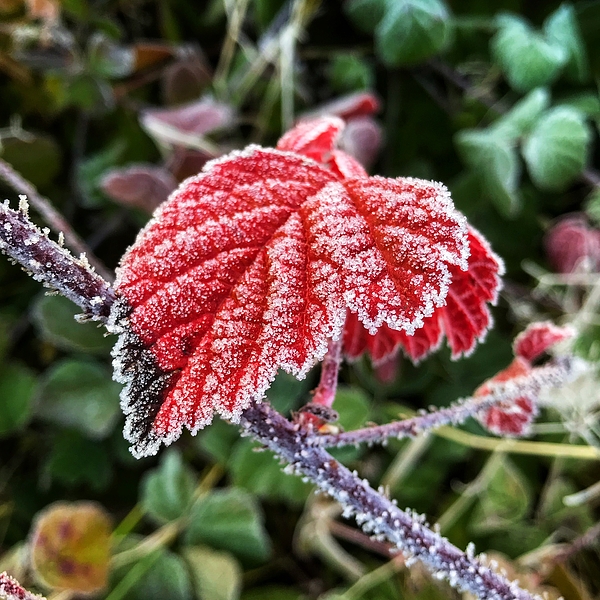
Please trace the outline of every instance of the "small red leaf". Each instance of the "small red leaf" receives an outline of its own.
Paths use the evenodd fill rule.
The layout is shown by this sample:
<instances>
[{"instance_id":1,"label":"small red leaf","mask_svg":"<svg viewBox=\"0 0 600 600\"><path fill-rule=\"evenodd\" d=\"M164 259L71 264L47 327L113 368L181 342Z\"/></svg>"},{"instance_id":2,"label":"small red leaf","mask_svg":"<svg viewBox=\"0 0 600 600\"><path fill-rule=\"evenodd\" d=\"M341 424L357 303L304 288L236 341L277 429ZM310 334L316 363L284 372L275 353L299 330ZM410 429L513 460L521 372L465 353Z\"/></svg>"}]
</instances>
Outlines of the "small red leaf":
<instances>
[{"instance_id":1,"label":"small red leaf","mask_svg":"<svg viewBox=\"0 0 600 600\"><path fill-rule=\"evenodd\" d=\"M294 128L282 136L277 145L277 149L292 152L306 156L322 164L327 164L331 158L338 136L344 128L344 122L336 117L323 117L323 118L300 121Z\"/></svg>"},{"instance_id":2,"label":"small red leaf","mask_svg":"<svg viewBox=\"0 0 600 600\"><path fill-rule=\"evenodd\" d=\"M164 168L151 165L139 164L120 169L112 169L104 175L100 183L101 188L105 193L116 201L126 205L137 207L147 212L151 213L168 198L169 194L176 188L177 183L171 173Z\"/></svg>"},{"instance_id":3,"label":"small red leaf","mask_svg":"<svg viewBox=\"0 0 600 600\"><path fill-rule=\"evenodd\" d=\"M355 158L358 162L366 167L370 167L377 159L382 142L382 133L381 128L377 122L370 116L365 116L349 119L340 139L340 148Z\"/></svg>"},{"instance_id":4,"label":"small red leaf","mask_svg":"<svg viewBox=\"0 0 600 600\"><path fill-rule=\"evenodd\" d=\"M445 305L436 309L432 316L423 320L423 325L412 334L402 331L395 331L385 326L380 327L372 337L357 320L348 319L344 341L344 350L348 358L353 359L367 351L375 364L396 353L401 346L415 364L440 347L445 333L454 358L472 351L477 341L484 337L491 323L491 317L486 303L496 301L500 283L499 275L503 272L502 262L492 251L477 231L470 227L468 237L470 254L467 271L463 271L457 266L450 267L452 278Z\"/></svg>"},{"instance_id":5,"label":"small red leaf","mask_svg":"<svg viewBox=\"0 0 600 600\"><path fill-rule=\"evenodd\" d=\"M485 411L479 418L483 426L496 435L503 436L521 436L527 434L531 424L537 413L537 399L532 396L523 396L511 401L503 402ZM474 396L482 396L490 393L491 389L490 385L496 383L505 383L516 378L528 375L532 369L528 361L517 356L510 365L485 383L475 392Z\"/></svg>"},{"instance_id":6,"label":"small red leaf","mask_svg":"<svg viewBox=\"0 0 600 600\"><path fill-rule=\"evenodd\" d=\"M304 116L307 118L313 118L320 116L334 115L342 119L347 120L357 117L369 116L377 113L380 109L380 103L378 99L372 92L366 91L359 91L333 100L321 105L317 109Z\"/></svg>"},{"instance_id":7,"label":"small red leaf","mask_svg":"<svg viewBox=\"0 0 600 600\"><path fill-rule=\"evenodd\" d=\"M348 307L373 332L384 323L411 333L446 297L451 265L465 266L467 249L465 219L454 210L446 189L440 184L413 179L360 178L339 182L334 174L314 162L294 154L252 147L210 163L205 172L185 182L160 209L122 260L115 285L120 298L113 310L114 329L122 332L114 352L116 376L126 384L122 404L127 417L125 434L137 456L155 453L161 442L170 443L178 437L184 425L194 432L210 422L215 412L236 422L251 402L260 400L280 367L300 378L325 354L328 340L339 336Z\"/></svg>"},{"instance_id":8,"label":"small red leaf","mask_svg":"<svg viewBox=\"0 0 600 600\"><path fill-rule=\"evenodd\" d=\"M514 339L513 347L515 356L520 357L531 362L543 354L548 348L557 343L570 338L575 334L575 330L570 327L559 327L550 322L538 322L531 324Z\"/></svg>"}]
</instances>

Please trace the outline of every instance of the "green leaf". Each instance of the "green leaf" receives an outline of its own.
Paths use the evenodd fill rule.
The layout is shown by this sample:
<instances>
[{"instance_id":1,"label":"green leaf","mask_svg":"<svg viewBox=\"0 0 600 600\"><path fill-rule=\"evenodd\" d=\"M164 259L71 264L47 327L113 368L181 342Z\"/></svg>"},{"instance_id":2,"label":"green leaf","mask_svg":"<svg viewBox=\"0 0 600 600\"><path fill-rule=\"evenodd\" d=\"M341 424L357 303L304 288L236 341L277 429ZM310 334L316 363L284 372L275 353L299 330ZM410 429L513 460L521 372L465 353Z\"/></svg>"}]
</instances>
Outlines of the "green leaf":
<instances>
[{"instance_id":1,"label":"green leaf","mask_svg":"<svg viewBox=\"0 0 600 600\"><path fill-rule=\"evenodd\" d=\"M564 49L568 57L565 67L565 72L575 81L579 83L585 82L589 76L589 67L584 44L573 6L565 3L560 6L544 23L544 31L548 40Z\"/></svg>"},{"instance_id":2,"label":"green leaf","mask_svg":"<svg viewBox=\"0 0 600 600\"><path fill-rule=\"evenodd\" d=\"M34 324L43 338L58 348L69 351L108 355L114 342L113 338L104 335L104 328L99 328L97 323L90 322L80 323L75 320L75 316L81 313L80 309L63 296L55 295L51 296L45 295L40 295L33 305L33 311L32 315Z\"/></svg>"},{"instance_id":3,"label":"green leaf","mask_svg":"<svg viewBox=\"0 0 600 600\"><path fill-rule=\"evenodd\" d=\"M550 104L550 92L545 88L537 88L529 93L522 99L515 104L510 111L509 111L494 123L490 130L493 135L504 138L508 141L513 141L528 133L532 128L545 110L547 110Z\"/></svg>"},{"instance_id":4,"label":"green leaf","mask_svg":"<svg viewBox=\"0 0 600 600\"><path fill-rule=\"evenodd\" d=\"M309 484L304 482L297 476L284 473L281 466L274 458L273 454L269 451L265 451L259 446L247 439L241 439L235 447L230 460L230 474L234 485L248 490L263 498L269 498L275 500L283 500L292 505L303 504L313 487Z\"/></svg>"},{"instance_id":5,"label":"green leaf","mask_svg":"<svg viewBox=\"0 0 600 600\"><path fill-rule=\"evenodd\" d=\"M283 371L279 371L269 390L266 393L267 398L274 408L280 412L285 413L297 407L299 399L305 396L312 385L312 379L310 375L302 380L298 380L293 376Z\"/></svg>"},{"instance_id":6,"label":"green leaf","mask_svg":"<svg viewBox=\"0 0 600 600\"><path fill-rule=\"evenodd\" d=\"M500 66L512 88L518 91L525 92L541 86L547 85L557 78L568 57L567 51L561 46L551 41L547 41L540 33L535 31L521 18L509 15L502 15L498 20L499 30L491 40L491 49L495 62Z\"/></svg>"},{"instance_id":7,"label":"green leaf","mask_svg":"<svg viewBox=\"0 0 600 600\"><path fill-rule=\"evenodd\" d=\"M462 159L479 177L485 193L489 196L500 213L506 217L513 217L520 209L521 202L518 192L518 187L521 169L516 149L509 140L494 135L493 131L477 130L462 130L456 137L456 144Z\"/></svg>"},{"instance_id":8,"label":"green leaf","mask_svg":"<svg viewBox=\"0 0 600 600\"><path fill-rule=\"evenodd\" d=\"M71 487L82 484L88 484L92 488L98 491L104 490L109 483L112 474L110 460L104 448L96 441L92 441L71 430L64 430L55 440L45 465L43 479L46 479L48 484L52 479Z\"/></svg>"},{"instance_id":9,"label":"green leaf","mask_svg":"<svg viewBox=\"0 0 600 600\"><path fill-rule=\"evenodd\" d=\"M232 453L233 448L240 438L239 428L221 420L215 420L210 426L199 432L195 439L198 446L216 461L224 465L227 463Z\"/></svg>"},{"instance_id":10,"label":"green leaf","mask_svg":"<svg viewBox=\"0 0 600 600\"><path fill-rule=\"evenodd\" d=\"M104 149L84 160L79 166L77 170L77 178L78 184L82 192L82 203L85 208L97 208L106 204L106 199L100 188L99 181L104 173L118 164L126 149L127 144L121 139L117 138Z\"/></svg>"},{"instance_id":11,"label":"green leaf","mask_svg":"<svg viewBox=\"0 0 600 600\"><path fill-rule=\"evenodd\" d=\"M579 112L567 107L558 107L546 113L538 122L527 139L523 147L523 154L530 176L538 188L558 191L567 187L582 171L585 167L588 157L591 133L587 125Z\"/></svg>"},{"instance_id":12,"label":"green leaf","mask_svg":"<svg viewBox=\"0 0 600 600\"><path fill-rule=\"evenodd\" d=\"M9 434L22 427L28 422L32 411L32 401L36 391L36 377L29 369L19 365L9 364L0 370L0 437Z\"/></svg>"},{"instance_id":13,"label":"green leaf","mask_svg":"<svg viewBox=\"0 0 600 600\"><path fill-rule=\"evenodd\" d=\"M192 546L184 549L182 553L188 564L197 596L203 600L235 600L239 598L242 585L242 570L235 558L228 553L217 551L201 546Z\"/></svg>"},{"instance_id":14,"label":"green leaf","mask_svg":"<svg viewBox=\"0 0 600 600\"><path fill-rule=\"evenodd\" d=\"M43 188L53 181L61 168L62 160L62 155L60 147L53 138L49 136L22 131L17 135L0 135L0 155L2 159L11 164L15 170L37 187Z\"/></svg>"},{"instance_id":15,"label":"green leaf","mask_svg":"<svg viewBox=\"0 0 600 600\"><path fill-rule=\"evenodd\" d=\"M39 402L35 413L45 420L65 426L70 426L93 438L105 438L112 431L120 415L119 404L120 385L113 381L109 372L102 366L94 362L75 360L65 360L53 366L45 375L39 391Z\"/></svg>"},{"instance_id":16,"label":"green leaf","mask_svg":"<svg viewBox=\"0 0 600 600\"><path fill-rule=\"evenodd\" d=\"M360 387L339 386L336 395L333 407L339 414L339 424L346 430L356 429L364 426L369 417L371 404L368 396Z\"/></svg>"},{"instance_id":17,"label":"green leaf","mask_svg":"<svg viewBox=\"0 0 600 600\"><path fill-rule=\"evenodd\" d=\"M194 595L192 585L186 564L182 558L175 553L162 549L158 558L154 560L151 568L140 570L140 576L128 592L126 596L127 600L194 600ZM130 571L135 573L136 564Z\"/></svg>"},{"instance_id":18,"label":"green leaf","mask_svg":"<svg viewBox=\"0 0 600 600\"><path fill-rule=\"evenodd\" d=\"M590 219L594 222L596 226L600 225L600 188L594 187L593 189L586 199L585 204L585 212Z\"/></svg>"},{"instance_id":19,"label":"green leaf","mask_svg":"<svg viewBox=\"0 0 600 600\"><path fill-rule=\"evenodd\" d=\"M263 516L259 505L254 496L246 491L238 488L229 488L214 491L199 499L191 509L190 522L184 534L185 544L192 545L204 544L231 552L240 558L248 560L254 563L264 561L269 557L271 549L270 541L263 524Z\"/></svg>"},{"instance_id":20,"label":"green leaf","mask_svg":"<svg viewBox=\"0 0 600 600\"><path fill-rule=\"evenodd\" d=\"M347 15L358 29L367 33L372 33L383 18L385 13L387 0L350 0L344 4L344 9Z\"/></svg>"},{"instance_id":21,"label":"green leaf","mask_svg":"<svg viewBox=\"0 0 600 600\"><path fill-rule=\"evenodd\" d=\"M502 455L498 455L491 459L494 463L488 466L492 474L486 481L485 489L482 493L470 525L473 530L481 533L505 527L509 523L519 522L527 514L531 501L531 491L526 477L516 467L512 461Z\"/></svg>"},{"instance_id":22,"label":"green leaf","mask_svg":"<svg viewBox=\"0 0 600 600\"><path fill-rule=\"evenodd\" d=\"M194 473L183 461L179 451L172 448L163 453L158 467L146 474L141 484L141 502L144 512L160 523L170 522L183 516L192 504L197 477Z\"/></svg>"},{"instance_id":23,"label":"green leaf","mask_svg":"<svg viewBox=\"0 0 600 600\"><path fill-rule=\"evenodd\" d=\"M332 60L328 70L331 85L334 90L341 93L365 89L371 89L374 85L374 75L372 67L361 57L349 54L338 54Z\"/></svg>"},{"instance_id":24,"label":"green leaf","mask_svg":"<svg viewBox=\"0 0 600 600\"><path fill-rule=\"evenodd\" d=\"M444 49L450 41L452 30L449 11L444 3L440 0L399 0L388 4L385 14L375 31L376 52L383 62L391 66L409 65L424 61Z\"/></svg>"}]
</instances>

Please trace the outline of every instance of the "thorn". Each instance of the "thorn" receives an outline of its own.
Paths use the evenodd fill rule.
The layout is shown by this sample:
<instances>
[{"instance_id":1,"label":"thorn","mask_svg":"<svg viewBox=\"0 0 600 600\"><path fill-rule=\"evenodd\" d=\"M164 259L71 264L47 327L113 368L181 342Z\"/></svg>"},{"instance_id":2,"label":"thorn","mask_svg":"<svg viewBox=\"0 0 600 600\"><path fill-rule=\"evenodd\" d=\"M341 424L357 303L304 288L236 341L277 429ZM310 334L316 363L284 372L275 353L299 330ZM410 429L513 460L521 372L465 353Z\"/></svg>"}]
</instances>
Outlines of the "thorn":
<instances>
[{"instance_id":1,"label":"thorn","mask_svg":"<svg viewBox=\"0 0 600 600\"><path fill-rule=\"evenodd\" d=\"M58 233L58 245L61 247L65 246L64 245L64 235L62 231Z\"/></svg>"},{"instance_id":2,"label":"thorn","mask_svg":"<svg viewBox=\"0 0 600 600\"><path fill-rule=\"evenodd\" d=\"M29 214L29 206L28 202L27 197L26 195L19 195L19 210L22 214L24 217L28 218Z\"/></svg>"}]
</instances>

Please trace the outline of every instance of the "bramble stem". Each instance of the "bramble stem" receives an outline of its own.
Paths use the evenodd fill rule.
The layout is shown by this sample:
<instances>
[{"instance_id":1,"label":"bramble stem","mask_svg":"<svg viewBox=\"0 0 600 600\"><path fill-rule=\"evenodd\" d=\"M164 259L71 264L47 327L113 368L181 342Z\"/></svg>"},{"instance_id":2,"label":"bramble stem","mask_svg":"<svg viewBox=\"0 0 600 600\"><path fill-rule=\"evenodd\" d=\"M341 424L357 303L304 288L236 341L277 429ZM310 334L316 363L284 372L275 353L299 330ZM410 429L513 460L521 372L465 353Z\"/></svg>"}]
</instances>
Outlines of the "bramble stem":
<instances>
[{"instance_id":1,"label":"bramble stem","mask_svg":"<svg viewBox=\"0 0 600 600\"><path fill-rule=\"evenodd\" d=\"M44 600L42 596L27 591L18 581L11 577L6 572L2 572L0 575L0 598L7 600Z\"/></svg>"},{"instance_id":2,"label":"bramble stem","mask_svg":"<svg viewBox=\"0 0 600 600\"><path fill-rule=\"evenodd\" d=\"M334 401L336 393L339 369L342 358L342 336L336 341L330 340L328 344L328 350L321 364L321 371L320 380L312 399L312 403L331 407Z\"/></svg>"},{"instance_id":3,"label":"bramble stem","mask_svg":"<svg viewBox=\"0 0 600 600\"><path fill-rule=\"evenodd\" d=\"M26 202L22 202L19 211L11 210L6 203L0 205L0 250L22 265L27 272L36 280L58 291L83 309L88 317L106 323L115 295L109 284L99 275L92 271L84 256L79 259L72 256L65 248L49 239L46 231L42 231L28 219Z\"/></svg>"},{"instance_id":4,"label":"bramble stem","mask_svg":"<svg viewBox=\"0 0 600 600\"><path fill-rule=\"evenodd\" d=\"M565 382L573 370L570 358L561 358L545 366L536 368L528 375L516 378L508 382L490 385L492 391L487 394L460 400L448 407L392 423L342 433L322 435L315 434L308 440L311 444L323 447L339 447L364 443L380 443L390 437L401 439L408 437L415 437L423 432L451 424L455 425L463 422L468 418L502 402L511 401L525 394L537 394L543 386L558 386Z\"/></svg>"},{"instance_id":5,"label":"bramble stem","mask_svg":"<svg viewBox=\"0 0 600 600\"><path fill-rule=\"evenodd\" d=\"M13 169L11 165L0 158L0 178L20 194L26 195L29 202L40 214L46 222L51 230L58 234L63 233L66 245L79 254L85 254L89 262L104 279L111 282L115 277L96 256L83 240L77 234L63 216L54 208L49 200L40 194L34 186Z\"/></svg>"},{"instance_id":6,"label":"bramble stem","mask_svg":"<svg viewBox=\"0 0 600 600\"><path fill-rule=\"evenodd\" d=\"M242 428L290 465L290 472L303 476L317 485L319 489L335 499L343 506L345 517L353 516L365 532L389 540L407 557L407 562L418 560L424 563L437 578L447 580L453 587L470 592L482 600L531 600L537 598L494 572L473 555L472 549L465 553L428 527L421 516L399 509L396 504L371 488L367 482L338 462L322 448L312 445L306 432L297 425L291 423L269 406L268 402L251 406L242 414Z\"/></svg>"}]
</instances>

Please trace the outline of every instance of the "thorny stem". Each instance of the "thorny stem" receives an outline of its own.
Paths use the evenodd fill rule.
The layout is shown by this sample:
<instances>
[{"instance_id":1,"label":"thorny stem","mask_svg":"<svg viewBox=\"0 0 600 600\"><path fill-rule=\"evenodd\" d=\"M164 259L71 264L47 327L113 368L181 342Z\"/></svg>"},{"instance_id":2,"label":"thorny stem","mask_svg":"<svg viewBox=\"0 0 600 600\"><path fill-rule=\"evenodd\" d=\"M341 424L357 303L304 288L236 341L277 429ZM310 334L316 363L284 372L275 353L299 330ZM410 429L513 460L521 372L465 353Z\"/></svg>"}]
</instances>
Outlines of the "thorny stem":
<instances>
[{"instance_id":1,"label":"thorny stem","mask_svg":"<svg viewBox=\"0 0 600 600\"><path fill-rule=\"evenodd\" d=\"M394 502L372 488L367 482L338 462L322 448L311 445L306 432L288 421L265 402L251 407L242 414L242 429L266 446L289 465L288 471L305 477L317 485L319 489L337 500L344 507L344 517L353 516L366 533L372 534L378 539L389 539L407 558L407 563L416 560L423 562L437 578L447 580L453 587L470 592L482 600L531 600L537 598L494 572L473 555L472 548L465 553L428 527L421 516L399 509Z\"/></svg>"},{"instance_id":2,"label":"thorny stem","mask_svg":"<svg viewBox=\"0 0 600 600\"><path fill-rule=\"evenodd\" d=\"M15 171L11 165L0 158L0 178L20 194L26 195L28 200L44 219L52 231L58 234L62 233L65 239L65 243L74 251L79 254L85 254L89 262L104 279L112 281L114 276L94 254L84 241L77 234L62 215L54 208L49 200L41 195L32 184Z\"/></svg>"},{"instance_id":3,"label":"thorny stem","mask_svg":"<svg viewBox=\"0 0 600 600\"><path fill-rule=\"evenodd\" d=\"M28 219L26 202L22 200L19 211L11 210L6 203L0 205L0 250L22 265L34 279L58 291L83 309L87 317L106 323L115 294L109 284L91 269L84 256L77 260L65 248L49 239L46 230L42 231Z\"/></svg>"},{"instance_id":4,"label":"thorny stem","mask_svg":"<svg viewBox=\"0 0 600 600\"><path fill-rule=\"evenodd\" d=\"M342 336L337 341L330 340L328 344L328 350L321 364L321 371L320 380L312 399L312 403L331 407L334 401L337 387L338 376L342 355Z\"/></svg>"},{"instance_id":5,"label":"thorny stem","mask_svg":"<svg viewBox=\"0 0 600 600\"><path fill-rule=\"evenodd\" d=\"M241 422L243 433L252 436L271 450L289 465L288 469L308 479L342 505L345 517L353 516L366 533L372 534L379 540L387 539L407 557L407 565L413 559L425 563L436 577L447 580L452 586L473 593L481 600L534 600L534 596L497 574L475 557L471 546L465 553L428 527L421 516L399 509L393 501L372 489L368 483L339 463L324 449L314 444L314 439L296 423L290 422L270 407L268 403L253 405L242 414ZM28 220L24 201L19 212L13 211L6 205L0 205L0 248L30 271L37 280L55 288L75 302L95 318L106 322L115 298L114 290L81 260L77 260L60 246L49 240L47 236Z\"/></svg>"},{"instance_id":6,"label":"thorny stem","mask_svg":"<svg viewBox=\"0 0 600 600\"><path fill-rule=\"evenodd\" d=\"M565 382L572 372L571 359L562 357L545 366L536 368L528 375L516 378L508 382L491 386L492 391L484 395L462 399L448 407L392 423L342 433L322 435L315 434L309 439L309 443L323 447L339 447L364 443L380 443L390 437L401 439L408 437L415 437L419 434L449 424L457 424L463 422L468 418L503 402L512 401L525 394L535 394L544 386L558 386Z\"/></svg>"}]
</instances>

